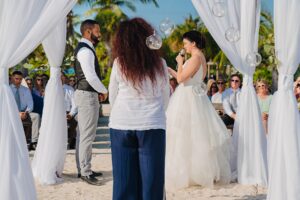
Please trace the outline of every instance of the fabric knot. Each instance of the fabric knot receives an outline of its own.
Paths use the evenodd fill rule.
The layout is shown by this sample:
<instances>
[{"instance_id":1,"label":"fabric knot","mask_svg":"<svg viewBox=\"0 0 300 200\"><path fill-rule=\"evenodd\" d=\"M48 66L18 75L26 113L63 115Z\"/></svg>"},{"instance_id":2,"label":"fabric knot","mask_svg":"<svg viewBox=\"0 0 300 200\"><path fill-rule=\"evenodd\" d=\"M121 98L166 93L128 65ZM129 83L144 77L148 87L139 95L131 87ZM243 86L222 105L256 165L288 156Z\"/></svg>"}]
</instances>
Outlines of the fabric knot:
<instances>
[{"instance_id":1,"label":"fabric knot","mask_svg":"<svg viewBox=\"0 0 300 200\"><path fill-rule=\"evenodd\" d=\"M286 91L290 89L291 91L293 88L293 77L294 79L293 75L281 75L280 73L278 80L278 90L284 90Z\"/></svg>"},{"instance_id":2,"label":"fabric knot","mask_svg":"<svg viewBox=\"0 0 300 200\"><path fill-rule=\"evenodd\" d=\"M50 71L51 77L52 78L57 80L60 79L61 74L61 70L60 67L50 67Z\"/></svg>"},{"instance_id":3,"label":"fabric knot","mask_svg":"<svg viewBox=\"0 0 300 200\"><path fill-rule=\"evenodd\" d=\"M243 77L243 86L249 86L253 85L253 76L248 75L244 74Z\"/></svg>"}]
</instances>

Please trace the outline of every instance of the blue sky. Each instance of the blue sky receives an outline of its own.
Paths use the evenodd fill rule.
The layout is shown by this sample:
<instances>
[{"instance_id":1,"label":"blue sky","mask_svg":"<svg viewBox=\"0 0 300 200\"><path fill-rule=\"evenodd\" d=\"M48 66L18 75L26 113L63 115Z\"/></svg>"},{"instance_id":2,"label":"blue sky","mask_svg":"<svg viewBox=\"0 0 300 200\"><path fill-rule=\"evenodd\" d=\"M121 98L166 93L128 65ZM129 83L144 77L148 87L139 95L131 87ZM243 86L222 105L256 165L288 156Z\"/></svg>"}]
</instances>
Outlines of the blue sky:
<instances>
[{"instance_id":1,"label":"blue sky","mask_svg":"<svg viewBox=\"0 0 300 200\"><path fill-rule=\"evenodd\" d=\"M168 18L177 24L183 23L185 18L186 18L190 15L194 16L198 16L198 15L191 2L191 0L157 0L159 5L159 9L152 4L143 4L138 2L135 4L136 8L136 12L133 12L125 7L121 7L125 14L131 17L129 18L139 16L137 17L142 17L149 22L157 29L160 23L163 19ZM82 20L83 19L87 18L82 15L91 7L87 3L86 5L78 6L78 5L73 9L74 13L82 16ZM261 0L263 9L273 13L273 0Z\"/></svg>"}]
</instances>

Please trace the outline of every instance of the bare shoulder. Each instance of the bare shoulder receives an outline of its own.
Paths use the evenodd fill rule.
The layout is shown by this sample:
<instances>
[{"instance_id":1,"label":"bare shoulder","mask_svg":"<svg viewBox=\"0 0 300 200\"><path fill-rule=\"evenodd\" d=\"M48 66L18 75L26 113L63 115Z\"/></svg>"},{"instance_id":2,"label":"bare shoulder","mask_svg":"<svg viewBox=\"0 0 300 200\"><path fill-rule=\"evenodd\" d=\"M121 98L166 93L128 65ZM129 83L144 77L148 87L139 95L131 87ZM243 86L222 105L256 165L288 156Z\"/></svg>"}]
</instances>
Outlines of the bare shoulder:
<instances>
[{"instance_id":1,"label":"bare shoulder","mask_svg":"<svg viewBox=\"0 0 300 200\"><path fill-rule=\"evenodd\" d=\"M196 54L201 61L202 63L206 63L206 59L203 53L203 52L200 51L198 54Z\"/></svg>"},{"instance_id":2,"label":"bare shoulder","mask_svg":"<svg viewBox=\"0 0 300 200\"><path fill-rule=\"evenodd\" d=\"M194 55L189 59L189 63L196 66L200 66L200 65L202 62L202 58L200 54L196 54Z\"/></svg>"}]
</instances>

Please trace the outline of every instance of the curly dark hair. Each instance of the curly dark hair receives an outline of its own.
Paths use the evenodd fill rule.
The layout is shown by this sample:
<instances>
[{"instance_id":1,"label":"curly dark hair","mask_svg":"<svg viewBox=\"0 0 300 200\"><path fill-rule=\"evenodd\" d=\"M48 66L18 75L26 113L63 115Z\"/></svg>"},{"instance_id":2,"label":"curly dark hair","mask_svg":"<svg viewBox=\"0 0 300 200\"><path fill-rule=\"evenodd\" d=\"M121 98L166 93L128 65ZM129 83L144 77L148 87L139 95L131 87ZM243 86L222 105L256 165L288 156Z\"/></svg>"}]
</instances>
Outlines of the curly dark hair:
<instances>
[{"instance_id":1,"label":"curly dark hair","mask_svg":"<svg viewBox=\"0 0 300 200\"><path fill-rule=\"evenodd\" d=\"M126 80L132 83L134 88L138 90L142 87L143 80L149 78L154 86L157 82L157 77L161 76L162 77L165 73L162 60L160 57L160 52L157 50L152 50L147 47L146 42L147 37L153 34L154 30L151 25L141 18L135 18L121 22L118 28L113 41L113 57L117 59L120 65L120 69Z\"/></svg>"}]
</instances>

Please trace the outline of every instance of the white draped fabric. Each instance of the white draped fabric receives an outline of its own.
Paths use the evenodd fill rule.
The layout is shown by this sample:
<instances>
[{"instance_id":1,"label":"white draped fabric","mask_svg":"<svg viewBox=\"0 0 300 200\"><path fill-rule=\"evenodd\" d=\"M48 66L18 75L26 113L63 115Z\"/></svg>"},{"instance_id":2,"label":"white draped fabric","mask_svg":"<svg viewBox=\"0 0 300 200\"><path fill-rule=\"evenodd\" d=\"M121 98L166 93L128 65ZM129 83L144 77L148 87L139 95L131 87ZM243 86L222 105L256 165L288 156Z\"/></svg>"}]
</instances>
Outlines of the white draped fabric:
<instances>
[{"instance_id":1,"label":"white draped fabric","mask_svg":"<svg viewBox=\"0 0 300 200\"><path fill-rule=\"evenodd\" d=\"M240 0L224 1L226 12L225 16L221 17L217 17L213 15L212 10L215 1L203 0L192 0L193 4L210 33L236 69L243 74L243 87L241 93L240 100L233 132L234 152L232 156L233 163L232 167L232 171L237 171L238 182L242 184L258 184L263 186L267 186L267 142L264 134L259 107L256 94L253 85L253 76L255 68L246 63L246 56L251 52L257 52L259 23L260 21L260 0ZM240 40L236 42L230 42L226 40L225 33L231 26L240 31Z\"/></svg>"},{"instance_id":2,"label":"white draped fabric","mask_svg":"<svg viewBox=\"0 0 300 200\"><path fill-rule=\"evenodd\" d=\"M274 17L275 39L275 46L277 51L277 55L280 63L278 66L279 77L278 86L278 90L273 96L272 102L270 107L268 147L269 169L269 183L267 199L270 200L298 200L300 197L300 124L299 113L293 91L293 76L297 69L300 62L300 25L299 21L300 17L300 0L288 0L284 1L280 0L274 0Z\"/></svg>"},{"instance_id":3,"label":"white draped fabric","mask_svg":"<svg viewBox=\"0 0 300 200\"><path fill-rule=\"evenodd\" d=\"M26 200L32 200L36 199L36 193L26 145L24 133L21 121L18 114L18 110L12 93L8 85L8 68L17 64L36 48L61 19L66 16L76 2L75 0L28 0L24 1L16 0L1 0L0 3L0 77L0 161L0 189L1 199L6 199L15 200L19 199Z\"/></svg>"},{"instance_id":4,"label":"white draped fabric","mask_svg":"<svg viewBox=\"0 0 300 200\"><path fill-rule=\"evenodd\" d=\"M67 125L63 91L61 78L60 67L62 63L65 51L66 37L66 19L63 19L57 26L47 37L42 43L49 61L50 67L50 79L47 84L45 92L43 114L38 144L32 163L33 176L42 184L54 184L62 180L56 175L61 175L63 170L67 148Z\"/></svg>"}]
</instances>

